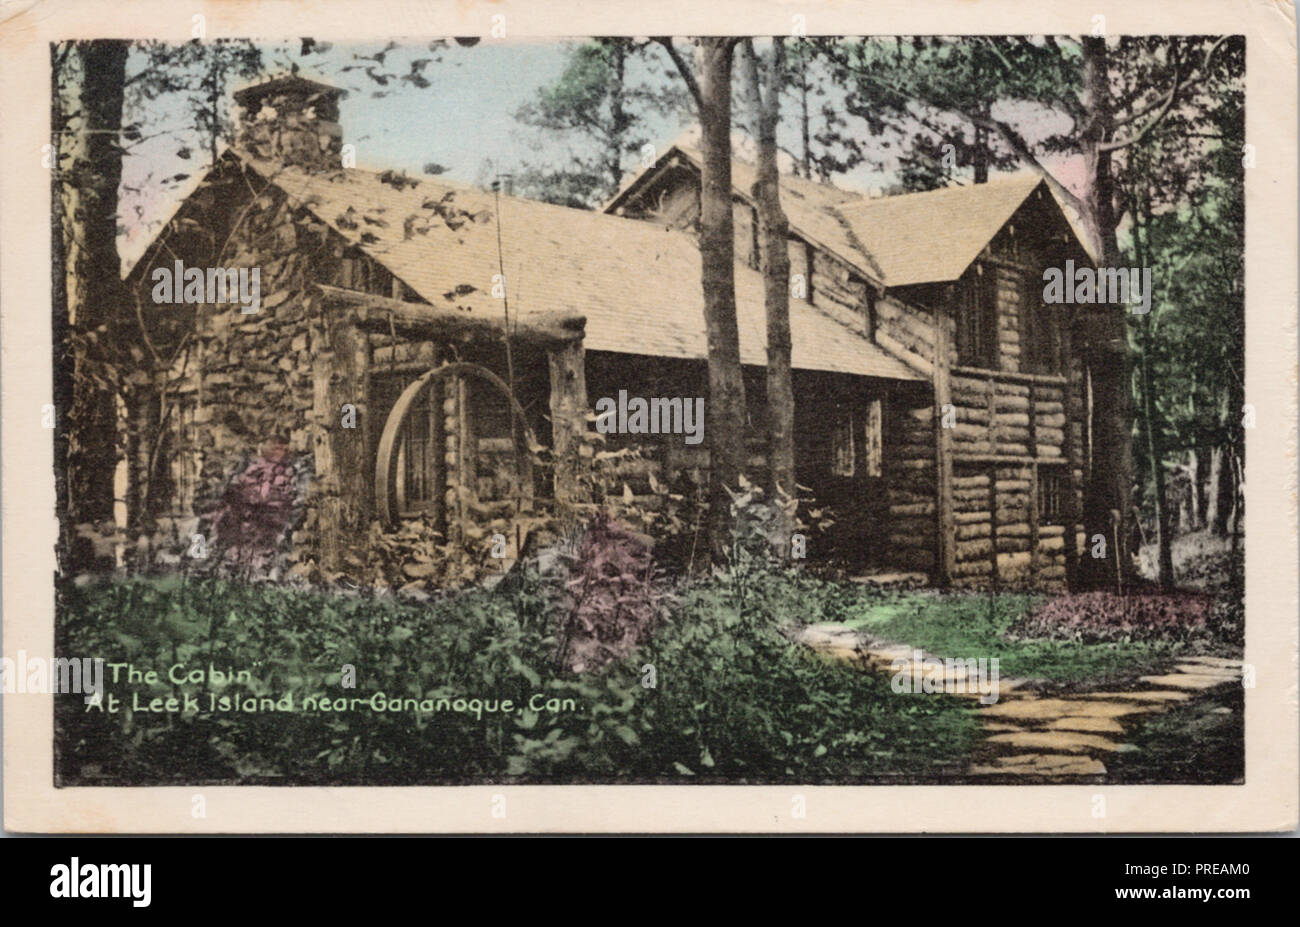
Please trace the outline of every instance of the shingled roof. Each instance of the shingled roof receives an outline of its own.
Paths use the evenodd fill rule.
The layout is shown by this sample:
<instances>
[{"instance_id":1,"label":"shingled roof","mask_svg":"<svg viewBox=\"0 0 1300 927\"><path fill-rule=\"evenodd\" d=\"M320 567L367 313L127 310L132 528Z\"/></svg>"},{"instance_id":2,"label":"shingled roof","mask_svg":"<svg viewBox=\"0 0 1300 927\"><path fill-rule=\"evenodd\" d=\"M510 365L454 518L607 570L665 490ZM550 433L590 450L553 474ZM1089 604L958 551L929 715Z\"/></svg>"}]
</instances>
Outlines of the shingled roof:
<instances>
[{"instance_id":1,"label":"shingled roof","mask_svg":"<svg viewBox=\"0 0 1300 927\"><path fill-rule=\"evenodd\" d=\"M859 268L870 279L886 288L957 280L1000 229L1036 190L1055 202L1055 196L1038 173L1025 172L993 179L986 183L944 188L926 192L875 197L791 175L781 175L781 201L793 231ZM631 179L605 207L606 212L616 213L666 165L683 161L699 172L703 161L700 152L680 144L672 146L654 165ZM733 157L733 190L748 199L757 173L753 165Z\"/></svg>"},{"instance_id":2,"label":"shingled roof","mask_svg":"<svg viewBox=\"0 0 1300 927\"><path fill-rule=\"evenodd\" d=\"M587 319L585 345L590 350L688 359L706 358L700 254L692 236L634 220L501 195L499 223L493 193L424 176L404 181L356 168L315 174L243 158L245 162L389 270L430 304L500 317L503 303L491 295L494 275L504 272L511 312L522 315L552 311L583 314ZM793 367L901 380L920 378L864 336L803 302L790 303ZM736 267L736 298L742 363L766 364L766 322L761 275L739 262ZM440 212L454 212L451 227Z\"/></svg>"},{"instance_id":3,"label":"shingled roof","mask_svg":"<svg viewBox=\"0 0 1300 927\"><path fill-rule=\"evenodd\" d=\"M1052 196L1044 180L1035 174L1021 174L977 184L888 197L862 198L836 206L836 210L858 242L874 259L887 286L901 286L957 280L991 240L1035 190L1041 187L1047 196Z\"/></svg>"},{"instance_id":4,"label":"shingled roof","mask_svg":"<svg viewBox=\"0 0 1300 927\"><path fill-rule=\"evenodd\" d=\"M821 183L791 175L781 175L782 206L791 224L811 241L852 264L862 267L878 280L882 275L871 254L854 239L852 230L839 215L838 208L861 200L862 196L827 183ZM757 178L756 166L739 159L732 159L733 187L748 197ZM702 153L679 145L678 150L699 170L702 164Z\"/></svg>"}]
</instances>

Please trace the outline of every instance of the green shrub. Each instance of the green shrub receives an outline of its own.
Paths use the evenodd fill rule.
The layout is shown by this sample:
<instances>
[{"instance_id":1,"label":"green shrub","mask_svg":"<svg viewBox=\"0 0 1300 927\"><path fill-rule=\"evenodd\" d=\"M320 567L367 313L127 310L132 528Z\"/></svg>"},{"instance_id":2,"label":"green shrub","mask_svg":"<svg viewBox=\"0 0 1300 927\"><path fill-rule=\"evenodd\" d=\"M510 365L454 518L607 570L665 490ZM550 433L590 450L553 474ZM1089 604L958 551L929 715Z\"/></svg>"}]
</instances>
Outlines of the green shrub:
<instances>
[{"instance_id":1,"label":"green shrub","mask_svg":"<svg viewBox=\"0 0 1300 927\"><path fill-rule=\"evenodd\" d=\"M536 782L727 781L859 781L902 774L923 777L962 759L974 727L968 709L946 697L894 695L885 678L824 664L788 641L779 630L795 616L813 580L771 571L751 574L742 602L726 576L681 590L659 632L637 651L597 672L578 674L560 668L550 592L534 577L503 593L468 590L417 605L387 596L346 596L268 585L237 585L210 579L138 580L59 589L59 652L165 672L173 664L250 670L253 679L221 689L206 684L147 687L108 680L107 693L122 700L116 713L85 708L79 695L56 700L57 777L61 784L164 783L422 784L511 780ZM292 694L296 708L312 697L369 699L378 692L399 700L480 699L482 717L463 711L208 711L208 695L279 699ZM145 697L190 694L202 700L200 712L160 714L130 710L131 689ZM355 689L340 684L348 665L356 670Z\"/></svg>"}]
</instances>

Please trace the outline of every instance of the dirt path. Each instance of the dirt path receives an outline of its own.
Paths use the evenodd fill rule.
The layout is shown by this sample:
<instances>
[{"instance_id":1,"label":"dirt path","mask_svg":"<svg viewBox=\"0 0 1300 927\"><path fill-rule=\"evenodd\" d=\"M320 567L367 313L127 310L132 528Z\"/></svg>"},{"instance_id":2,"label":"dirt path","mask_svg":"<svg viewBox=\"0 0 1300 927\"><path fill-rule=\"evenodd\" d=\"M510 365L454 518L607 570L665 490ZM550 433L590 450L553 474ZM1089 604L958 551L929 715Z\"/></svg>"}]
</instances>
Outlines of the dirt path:
<instances>
[{"instance_id":1,"label":"dirt path","mask_svg":"<svg viewBox=\"0 0 1300 927\"><path fill-rule=\"evenodd\" d=\"M1188 702L1218 686L1240 683L1242 662L1218 657L1190 656L1179 662L1173 672L1156 676L1142 676L1134 686L1053 695L1036 692L1025 679L999 678L996 703L986 704L968 682L963 668L945 666L941 673L947 692L974 699L985 737L973 751L965 777L1062 782L1094 781L1106 775L1106 759L1134 747L1124 741L1131 722ZM836 625L814 625L803 629L797 639L823 655L894 676L899 671L910 677L917 691L928 676L936 686L940 674L933 655L922 654L918 663L916 648L874 640L863 633Z\"/></svg>"}]
</instances>

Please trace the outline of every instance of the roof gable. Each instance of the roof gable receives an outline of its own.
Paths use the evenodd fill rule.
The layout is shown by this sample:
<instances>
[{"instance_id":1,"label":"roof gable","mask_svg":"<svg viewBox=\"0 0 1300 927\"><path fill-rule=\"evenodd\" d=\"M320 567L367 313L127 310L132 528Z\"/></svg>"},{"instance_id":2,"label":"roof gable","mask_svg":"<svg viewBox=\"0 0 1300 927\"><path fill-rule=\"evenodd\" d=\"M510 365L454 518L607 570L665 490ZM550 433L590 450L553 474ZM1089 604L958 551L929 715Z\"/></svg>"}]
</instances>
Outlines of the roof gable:
<instances>
[{"instance_id":1,"label":"roof gable","mask_svg":"<svg viewBox=\"0 0 1300 927\"><path fill-rule=\"evenodd\" d=\"M429 304L500 318L506 306L492 294L495 275L504 275L512 316L559 311L586 316L586 347L592 350L692 359L707 357L699 251L692 236L635 220L505 196L426 177L403 178L356 169L315 173L239 158L392 273ZM793 367L913 381L920 377L862 335L800 301L790 303ZM741 263L736 265L736 299L742 363L760 366L766 364L766 319L761 275Z\"/></svg>"},{"instance_id":2,"label":"roof gable","mask_svg":"<svg viewBox=\"0 0 1300 927\"><path fill-rule=\"evenodd\" d=\"M860 198L856 202L840 205L837 211L866 250L875 258L887 285L891 287L950 281L958 279L1036 189L1050 197L1045 181L1037 175L1021 175L984 183L880 198Z\"/></svg>"},{"instance_id":3,"label":"roof gable","mask_svg":"<svg viewBox=\"0 0 1300 927\"><path fill-rule=\"evenodd\" d=\"M865 277L886 288L957 280L1031 195L1040 195L1053 206L1083 254L1088 252L1042 176L1026 172L974 184L885 197L869 197L860 193L790 175L781 174L781 200L793 231L858 268ZM632 178L604 209L610 213L623 207L644 189L663 166L678 158L699 172L703 157L691 148L675 144L651 167ZM733 157L733 190L747 200L757 174L754 166Z\"/></svg>"}]
</instances>

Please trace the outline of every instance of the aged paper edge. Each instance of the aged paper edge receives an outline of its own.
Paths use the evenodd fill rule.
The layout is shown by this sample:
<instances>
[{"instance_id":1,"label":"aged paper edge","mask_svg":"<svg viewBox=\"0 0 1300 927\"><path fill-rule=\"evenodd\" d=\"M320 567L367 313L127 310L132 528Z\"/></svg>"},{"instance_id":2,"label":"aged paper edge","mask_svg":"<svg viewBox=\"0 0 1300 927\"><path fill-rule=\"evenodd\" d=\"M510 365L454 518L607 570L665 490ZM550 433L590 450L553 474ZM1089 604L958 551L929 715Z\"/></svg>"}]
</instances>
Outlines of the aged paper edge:
<instances>
[{"instance_id":1,"label":"aged paper edge","mask_svg":"<svg viewBox=\"0 0 1300 927\"><path fill-rule=\"evenodd\" d=\"M3 464L3 651L52 652L55 515L51 441L39 418L51 386L49 179L40 158L49 130L49 41L68 38L137 37L188 41L193 14L204 14L209 38L301 36L346 40L490 34L493 15L506 16L507 42L586 35L788 34L794 14L805 15L809 34L1083 34L1104 14L1108 33L1246 34L1247 38L1247 139L1257 148L1257 167L1247 171L1247 401L1256 406L1258 427L1247 433L1247 661L1256 667L1258 684L1246 701L1246 783L1239 786L666 786L280 787L53 788L52 709L48 695L4 698L5 828L17 832L108 833L738 832L1244 832L1290 830L1297 827L1297 620L1296 357L1297 311L1296 54L1294 8L1277 0L1177 0L1090 4L1045 0L1028 6L1015 0L765 3L730 0L648 3L642 0L423 3L406 0L284 2L139 0L128 5L46 0L10 3L0 11L0 132L5 160L0 175L0 321ZM496 819L490 812L494 794L508 795L509 817ZM191 819L191 797L203 792L208 817ZM795 793L806 798L807 817L794 819L789 810ZM1092 818L1092 795L1106 795L1107 817Z\"/></svg>"}]
</instances>

